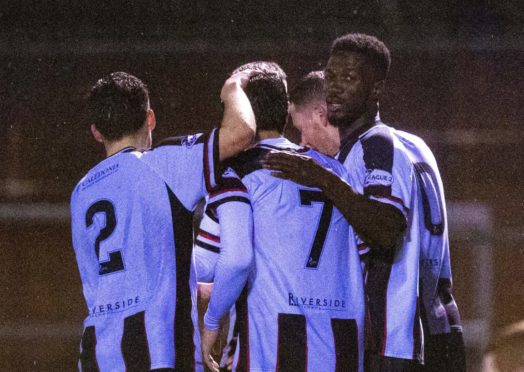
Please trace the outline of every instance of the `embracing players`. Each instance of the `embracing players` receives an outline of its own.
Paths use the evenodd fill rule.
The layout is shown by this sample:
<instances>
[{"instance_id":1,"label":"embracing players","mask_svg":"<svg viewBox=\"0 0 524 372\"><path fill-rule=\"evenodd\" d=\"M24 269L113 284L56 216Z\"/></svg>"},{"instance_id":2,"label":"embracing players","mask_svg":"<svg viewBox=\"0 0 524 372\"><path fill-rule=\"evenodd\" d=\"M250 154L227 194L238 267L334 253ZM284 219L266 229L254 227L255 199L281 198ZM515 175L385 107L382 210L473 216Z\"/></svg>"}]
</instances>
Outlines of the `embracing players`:
<instances>
[{"instance_id":1,"label":"embracing players","mask_svg":"<svg viewBox=\"0 0 524 372\"><path fill-rule=\"evenodd\" d=\"M225 174L233 178L239 177L247 189L253 210L254 242L254 265L249 275L243 304L237 306L237 321L240 325L240 353L236 371L363 371L363 337L364 303L362 272L353 233L345 219L319 189L276 178L263 168L260 161L270 152L288 152L314 158L320 164L344 179L347 177L344 167L338 161L292 143L282 136L288 113L287 92L285 74L277 64L269 62L255 62L240 67L236 72L246 69L263 71L250 79L245 89L254 110L257 123L257 144L230 161ZM222 313L216 312L211 318L207 312L202 345L205 361L212 370L218 367L209 359L210 349L218 333L212 329ZM228 287L223 285L219 291L217 277L210 302L227 296ZM222 311L226 311L233 303L229 302L222 305ZM237 257L247 254L246 250L238 250ZM244 221L236 220L223 223L240 224Z\"/></svg>"},{"instance_id":2,"label":"embracing players","mask_svg":"<svg viewBox=\"0 0 524 372\"><path fill-rule=\"evenodd\" d=\"M337 157L345 166L349 173L351 187L331 173L326 171L312 160L286 154L271 154L265 163L267 168L279 171L276 176L319 187L343 213L358 234L360 250L366 263L366 289L369 318L366 345L367 371L417 371L426 356L426 370L465 371L464 350L459 313L451 292L451 277L446 212L442 183L433 154L420 138L384 124L378 114L378 102L383 90L390 63L389 50L381 41L372 36L360 34L347 34L335 40L325 72L326 93L317 87L315 101L306 96L313 90L315 75L301 83L308 92L294 95L298 98L291 111L296 126L301 130L303 142L330 151L340 142L340 148ZM332 125L339 128L339 133L328 128ZM311 136L313 129L319 136Z\"/></svg>"}]
</instances>

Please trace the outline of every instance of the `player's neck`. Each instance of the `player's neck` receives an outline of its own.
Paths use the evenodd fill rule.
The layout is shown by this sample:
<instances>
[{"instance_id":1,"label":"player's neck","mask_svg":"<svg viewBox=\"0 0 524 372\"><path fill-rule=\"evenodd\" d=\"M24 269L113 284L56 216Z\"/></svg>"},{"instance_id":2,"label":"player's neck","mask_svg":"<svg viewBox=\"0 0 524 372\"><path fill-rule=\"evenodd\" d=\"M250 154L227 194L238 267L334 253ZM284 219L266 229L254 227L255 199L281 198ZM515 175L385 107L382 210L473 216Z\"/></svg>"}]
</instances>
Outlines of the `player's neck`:
<instances>
[{"instance_id":1,"label":"player's neck","mask_svg":"<svg viewBox=\"0 0 524 372\"><path fill-rule=\"evenodd\" d=\"M107 157L113 155L126 148L132 147L140 151L148 149L150 146L150 144L147 137L135 135L129 135L131 136L126 136L121 139L114 141L108 141L104 142Z\"/></svg>"},{"instance_id":2,"label":"player's neck","mask_svg":"<svg viewBox=\"0 0 524 372\"><path fill-rule=\"evenodd\" d=\"M272 138L278 138L282 137L282 133L279 132L275 130L262 130L257 133L256 140L259 141Z\"/></svg>"},{"instance_id":3,"label":"player's neck","mask_svg":"<svg viewBox=\"0 0 524 372\"><path fill-rule=\"evenodd\" d=\"M351 136L357 132L359 132L364 128L368 128L374 125L376 116L378 111L376 110L366 112L361 116L355 120L349 125L345 127L339 127L340 141L342 144L346 139Z\"/></svg>"}]
</instances>

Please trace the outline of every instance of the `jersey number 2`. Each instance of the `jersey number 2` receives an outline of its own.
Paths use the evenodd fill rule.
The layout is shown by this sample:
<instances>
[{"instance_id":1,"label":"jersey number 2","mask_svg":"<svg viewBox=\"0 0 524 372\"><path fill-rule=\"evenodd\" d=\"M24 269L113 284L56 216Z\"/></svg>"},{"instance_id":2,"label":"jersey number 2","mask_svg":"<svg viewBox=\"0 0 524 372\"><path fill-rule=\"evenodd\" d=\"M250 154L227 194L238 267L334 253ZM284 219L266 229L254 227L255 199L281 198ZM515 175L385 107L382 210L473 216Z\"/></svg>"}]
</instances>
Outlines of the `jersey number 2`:
<instances>
[{"instance_id":1,"label":"jersey number 2","mask_svg":"<svg viewBox=\"0 0 524 372\"><path fill-rule=\"evenodd\" d=\"M104 213L105 217L105 226L101 230L95 241L95 249L96 255L99 261L99 275L104 275L123 270L124 268L124 264L121 252L119 250L110 252L108 261L100 261L100 243L111 235L116 227L116 216L113 204L107 200L100 200L90 206L87 211L86 216L86 227L90 227L93 223L95 214L100 213Z\"/></svg>"},{"instance_id":2,"label":"jersey number 2","mask_svg":"<svg viewBox=\"0 0 524 372\"><path fill-rule=\"evenodd\" d=\"M316 269L318 266L320 258L331 220L333 209L332 203L325 199L321 191L299 189L301 204L304 205L311 206L313 202L318 202L323 204L322 211L320 219L315 236L315 238L306 263L306 268Z\"/></svg>"}]
</instances>

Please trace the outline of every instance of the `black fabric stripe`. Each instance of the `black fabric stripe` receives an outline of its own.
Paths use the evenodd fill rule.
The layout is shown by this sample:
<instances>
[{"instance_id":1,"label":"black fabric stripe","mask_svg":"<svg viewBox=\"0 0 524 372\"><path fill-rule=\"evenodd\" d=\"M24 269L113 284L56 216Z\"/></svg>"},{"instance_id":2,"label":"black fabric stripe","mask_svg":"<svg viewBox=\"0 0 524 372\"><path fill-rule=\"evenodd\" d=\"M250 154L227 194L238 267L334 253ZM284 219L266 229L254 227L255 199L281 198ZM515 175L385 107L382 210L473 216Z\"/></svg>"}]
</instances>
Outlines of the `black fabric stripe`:
<instances>
[{"instance_id":1,"label":"black fabric stripe","mask_svg":"<svg viewBox=\"0 0 524 372\"><path fill-rule=\"evenodd\" d=\"M344 163L351 150L357 141L358 140L358 136L350 136L341 144L338 157L339 162Z\"/></svg>"},{"instance_id":2,"label":"black fabric stripe","mask_svg":"<svg viewBox=\"0 0 524 372\"><path fill-rule=\"evenodd\" d=\"M239 357L236 370L239 372L249 372L249 333L248 312L247 295L248 293L247 284L235 304L236 310L236 315L235 332L237 332L239 340Z\"/></svg>"},{"instance_id":3,"label":"black fabric stripe","mask_svg":"<svg viewBox=\"0 0 524 372\"><path fill-rule=\"evenodd\" d=\"M241 189L247 192L247 190L245 186L239 178L233 177L225 177L221 175L219 184L218 184L216 189L213 190L212 195L220 193L228 189Z\"/></svg>"},{"instance_id":4,"label":"black fabric stripe","mask_svg":"<svg viewBox=\"0 0 524 372\"><path fill-rule=\"evenodd\" d=\"M216 181L217 185L219 184L220 178L221 173L222 175L223 169L220 162L219 139L219 134L220 130L219 128L214 132L213 145L213 155L212 153L213 161L214 178Z\"/></svg>"},{"instance_id":5,"label":"black fabric stripe","mask_svg":"<svg viewBox=\"0 0 524 372\"><path fill-rule=\"evenodd\" d=\"M124 329L121 344L122 353L127 372L142 372L150 369L150 356L145 325L144 312L142 311L124 319Z\"/></svg>"},{"instance_id":6,"label":"black fabric stripe","mask_svg":"<svg viewBox=\"0 0 524 372\"><path fill-rule=\"evenodd\" d=\"M358 140L359 136L373 126L374 125L366 125L361 128L357 129L356 131L352 132L344 138L341 139L341 144L339 152L338 159L341 163L344 163L351 150L355 144Z\"/></svg>"},{"instance_id":7,"label":"black fabric stripe","mask_svg":"<svg viewBox=\"0 0 524 372\"><path fill-rule=\"evenodd\" d=\"M423 362L422 349L422 331L421 327L420 306L421 306L420 302L419 297L417 297L416 306L416 310L413 328L413 337L414 341L413 352L413 359L418 361L422 363Z\"/></svg>"},{"instance_id":8,"label":"black fabric stripe","mask_svg":"<svg viewBox=\"0 0 524 372\"><path fill-rule=\"evenodd\" d=\"M215 253L220 253L220 248L217 247L201 241L196 239L195 244L196 245L202 248Z\"/></svg>"},{"instance_id":9,"label":"black fabric stripe","mask_svg":"<svg viewBox=\"0 0 524 372\"><path fill-rule=\"evenodd\" d=\"M94 326L90 326L85 328L82 338L81 342L80 365L80 371L85 372L99 372L100 370L97 362L96 355L96 335Z\"/></svg>"},{"instance_id":10,"label":"black fabric stripe","mask_svg":"<svg viewBox=\"0 0 524 372\"><path fill-rule=\"evenodd\" d=\"M369 319L370 323L368 348L375 353L381 353L384 347L386 330L386 319L387 291L389 279L392 267L392 260L385 261L383 258L370 255L368 262L368 274L366 286L366 292L369 294L368 299Z\"/></svg>"},{"instance_id":11,"label":"black fabric stripe","mask_svg":"<svg viewBox=\"0 0 524 372\"><path fill-rule=\"evenodd\" d=\"M277 366L276 371L281 372L306 372L307 368L307 344L306 321L304 315L278 313L278 334L277 357Z\"/></svg>"},{"instance_id":12,"label":"black fabric stripe","mask_svg":"<svg viewBox=\"0 0 524 372\"><path fill-rule=\"evenodd\" d=\"M174 337L175 343L175 370L180 371L194 371L194 358L193 327L191 317L191 300L189 284L190 261L191 257L193 236L192 226L193 214L185 208L168 186L166 186L169 197L172 214L175 244L177 298L176 298L175 321Z\"/></svg>"},{"instance_id":13,"label":"black fabric stripe","mask_svg":"<svg viewBox=\"0 0 524 372\"><path fill-rule=\"evenodd\" d=\"M249 205L251 204L249 199L245 197L237 196L231 196L213 202L209 204L208 205L212 208L217 208L221 205L228 202L232 202L234 201L241 202L245 203Z\"/></svg>"},{"instance_id":14,"label":"black fabric stripe","mask_svg":"<svg viewBox=\"0 0 524 372\"><path fill-rule=\"evenodd\" d=\"M420 318L422 323L423 335L430 335L429 326L429 322L427 310L426 310L424 302L423 301L420 305L419 303ZM420 294L425 293L425 289L422 282L422 277L423 276L419 275L419 292Z\"/></svg>"},{"instance_id":15,"label":"black fabric stripe","mask_svg":"<svg viewBox=\"0 0 524 372\"><path fill-rule=\"evenodd\" d=\"M361 138L361 142L363 150L363 156L366 169L371 170L378 169L392 174L394 151L393 138L387 127L378 127ZM367 195L379 194L384 195L391 195L391 186L386 186L375 185L364 188L364 194Z\"/></svg>"},{"instance_id":16,"label":"black fabric stripe","mask_svg":"<svg viewBox=\"0 0 524 372\"><path fill-rule=\"evenodd\" d=\"M210 236L215 239L220 240L220 236L215 235L199 227L197 229L197 234L195 235L206 235Z\"/></svg>"},{"instance_id":17,"label":"black fabric stripe","mask_svg":"<svg viewBox=\"0 0 524 372\"><path fill-rule=\"evenodd\" d=\"M331 324L333 332L336 358L336 365L335 372L349 372L358 371L359 365L359 355L358 332L356 321L353 319L345 319L331 318Z\"/></svg>"},{"instance_id":18,"label":"black fabric stripe","mask_svg":"<svg viewBox=\"0 0 524 372\"><path fill-rule=\"evenodd\" d=\"M217 218L217 213L215 209L210 209L209 206L207 206L205 212L206 215L210 218L216 223L219 223L218 216Z\"/></svg>"},{"instance_id":19,"label":"black fabric stripe","mask_svg":"<svg viewBox=\"0 0 524 372\"><path fill-rule=\"evenodd\" d=\"M434 224L432 218L432 209L429 201L428 192L433 192L430 190L435 190L437 199L440 200L438 184L436 184L436 180L437 176L429 164L422 162L413 163L416 171L417 181L418 181L422 199L424 220L426 229L430 232L431 235L442 235L445 228L445 220L444 216L445 214L442 203L438 202L440 217L441 215L441 222L437 224ZM429 177L427 181L424 178Z\"/></svg>"},{"instance_id":20,"label":"black fabric stripe","mask_svg":"<svg viewBox=\"0 0 524 372\"><path fill-rule=\"evenodd\" d=\"M272 150L259 147L255 147L245 151L236 157L229 160L223 163L223 169L227 169L229 167L233 168L240 178L242 178L251 173L257 170L262 169L260 162L266 154L272 151Z\"/></svg>"}]
</instances>

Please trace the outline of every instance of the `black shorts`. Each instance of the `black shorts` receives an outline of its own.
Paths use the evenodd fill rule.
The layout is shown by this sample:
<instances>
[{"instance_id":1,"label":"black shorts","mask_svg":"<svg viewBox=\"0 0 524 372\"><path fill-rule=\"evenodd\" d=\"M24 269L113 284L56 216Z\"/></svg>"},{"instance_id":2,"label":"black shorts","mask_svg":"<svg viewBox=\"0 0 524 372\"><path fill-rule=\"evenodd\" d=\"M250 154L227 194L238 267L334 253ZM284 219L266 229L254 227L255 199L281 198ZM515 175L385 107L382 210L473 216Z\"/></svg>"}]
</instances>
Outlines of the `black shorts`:
<instances>
[{"instance_id":1,"label":"black shorts","mask_svg":"<svg viewBox=\"0 0 524 372\"><path fill-rule=\"evenodd\" d=\"M422 366L418 361L406 359L393 358L381 356L375 354L369 353L365 353L365 365L364 370L367 372L419 372L423 371Z\"/></svg>"},{"instance_id":2,"label":"black shorts","mask_svg":"<svg viewBox=\"0 0 524 372\"><path fill-rule=\"evenodd\" d=\"M451 372L466 372L465 349L462 332L453 332L451 333L425 336L424 347L425 363L423 371L426 372L442 371Z\"/></svg>"}]
</instances>

